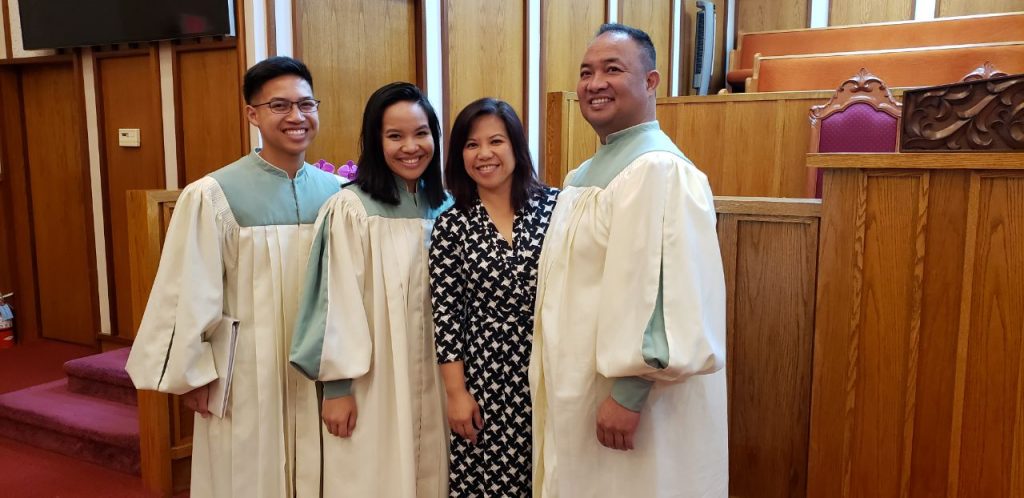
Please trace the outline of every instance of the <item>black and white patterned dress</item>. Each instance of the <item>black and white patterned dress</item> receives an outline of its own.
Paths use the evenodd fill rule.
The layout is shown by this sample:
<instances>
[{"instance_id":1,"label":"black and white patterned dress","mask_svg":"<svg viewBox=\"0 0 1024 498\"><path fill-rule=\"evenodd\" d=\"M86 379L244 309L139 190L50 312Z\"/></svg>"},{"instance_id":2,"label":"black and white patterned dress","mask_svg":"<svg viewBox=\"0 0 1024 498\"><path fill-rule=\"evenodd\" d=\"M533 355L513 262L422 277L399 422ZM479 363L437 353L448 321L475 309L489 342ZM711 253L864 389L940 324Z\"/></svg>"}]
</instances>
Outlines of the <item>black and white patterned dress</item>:
<instances>
[{"instance_id":1,"label":"black and white patterned dress","mask_svg":"<svg viewBox=\"0 0 1024 498\"><path fill-rule=\"evenodd\" d=\"M453 432L450 449L450 497L518 497L531 495L531 408L528 378L528 364L531 351L538 259L558 190L545 187L537 191L525 206L517 212L514 220L512 246L502 237L479 200L470 210L449 209L438 218L434 227L430 252L430 269L437 354L440 363L463 360L467 388L479 404L484 423L475 446Z\"/></svg>"}]
</instances>

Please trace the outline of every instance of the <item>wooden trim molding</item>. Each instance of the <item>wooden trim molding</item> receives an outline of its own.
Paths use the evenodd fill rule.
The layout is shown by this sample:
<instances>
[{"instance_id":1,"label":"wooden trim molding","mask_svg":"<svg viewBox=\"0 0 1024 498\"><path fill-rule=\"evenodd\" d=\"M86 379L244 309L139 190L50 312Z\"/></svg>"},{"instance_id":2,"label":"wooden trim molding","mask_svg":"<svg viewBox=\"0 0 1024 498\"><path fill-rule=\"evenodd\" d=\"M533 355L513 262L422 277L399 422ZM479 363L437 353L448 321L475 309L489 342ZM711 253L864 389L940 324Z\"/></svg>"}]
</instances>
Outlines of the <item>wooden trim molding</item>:
<instances>
[{"instance_id":1,"label":"wooden trim molding","mask_svg":"<svg viewBox=\"0 0 1024 498\"><path fill-rule=\"evenodd\" d=\"M969 82L984 79L988 79L1003 76L1007 76L1008 74L998 69L990 62L986 60L986 62L971 72L965 75L961 80L961 82Z\"/></svg>"},{"instance_id":2,"label":"wooden trim molding","mask_svg":"<svg viewBox=\"0 0 1024 498\"><path fill-rule=\"evenodd\" d=\"M875 154L849 153L807 154L807 165L812 167L834 169L916 169L955 170L1015 170L1024 169L1024 154L1000 153L953 153L941 154L919 153L897 153Z\"/></svg>"}]
</instances>

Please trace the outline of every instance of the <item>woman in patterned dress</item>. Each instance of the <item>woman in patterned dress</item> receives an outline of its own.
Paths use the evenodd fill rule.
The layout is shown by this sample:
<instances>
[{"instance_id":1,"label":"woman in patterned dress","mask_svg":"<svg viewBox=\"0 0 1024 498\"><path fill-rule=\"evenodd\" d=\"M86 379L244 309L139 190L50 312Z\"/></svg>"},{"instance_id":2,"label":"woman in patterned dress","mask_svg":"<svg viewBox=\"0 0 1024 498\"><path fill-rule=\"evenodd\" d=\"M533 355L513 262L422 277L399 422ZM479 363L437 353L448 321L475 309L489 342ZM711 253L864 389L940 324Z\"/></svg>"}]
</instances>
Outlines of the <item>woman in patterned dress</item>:
<instances>
[{"instance_id":1,"label":"woman in patterned dress","mask_svg":"<svg viewBox=\"0 0 1024 498\"><path fill-rule=\"evenodd\" d=\"M519 497L531 494L531 406L527 374L531 347L538 257L558 191L542 185L536 177L521 122L509 104L485 97L470 104L456 118L450 137L445 179L456 205L436 219L430 252L430 273L437 354L447 396L448 419L451 429L449 488L451 497Z\"/></svg>"}]
</instances>

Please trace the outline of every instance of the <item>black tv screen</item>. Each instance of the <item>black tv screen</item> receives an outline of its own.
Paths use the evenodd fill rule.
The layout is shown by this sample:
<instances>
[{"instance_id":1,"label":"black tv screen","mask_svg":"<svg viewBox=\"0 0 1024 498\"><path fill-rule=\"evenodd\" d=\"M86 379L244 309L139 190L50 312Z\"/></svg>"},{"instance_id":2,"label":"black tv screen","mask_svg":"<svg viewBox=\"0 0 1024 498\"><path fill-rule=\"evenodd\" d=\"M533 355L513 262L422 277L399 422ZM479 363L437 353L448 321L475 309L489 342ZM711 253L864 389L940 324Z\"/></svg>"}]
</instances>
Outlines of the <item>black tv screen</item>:
<instances>
[{"instance_id":1,"label":"black tv screen","mask_svg":"<svg viewBox=\"0 0 1024 498\"><path fill-rule=\"evenodd\" d=\"M40 49L100 45L234 34L233 0L20 0L19 6L24 49Z\"/></svg>"}]
</instances>

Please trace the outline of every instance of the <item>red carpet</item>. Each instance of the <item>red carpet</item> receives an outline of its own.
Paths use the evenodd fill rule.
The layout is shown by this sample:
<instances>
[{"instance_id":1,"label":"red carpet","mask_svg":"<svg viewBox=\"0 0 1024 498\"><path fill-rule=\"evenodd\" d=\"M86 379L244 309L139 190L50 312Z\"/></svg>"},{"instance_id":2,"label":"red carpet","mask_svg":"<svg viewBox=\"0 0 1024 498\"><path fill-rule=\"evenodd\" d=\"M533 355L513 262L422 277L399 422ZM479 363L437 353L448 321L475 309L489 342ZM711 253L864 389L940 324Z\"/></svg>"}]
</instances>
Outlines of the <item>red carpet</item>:
<instances>
[{"instance_id":1,"label":"red carpet","mask_svg":"<svg viewBox=\"0 0 1024 498\"><path fill-rule=\"evenodd\" d=\"M0 496L24 498L147 498L155 496L145 490L139 477L4 438L0 438ZM97 353L93 348L52 341L38 341L6 350L0 350L0 394L63 378L65 374L63 362ZM187 498L188 493L184 492L174 498Z\"/></svg>"}]
</instances>

